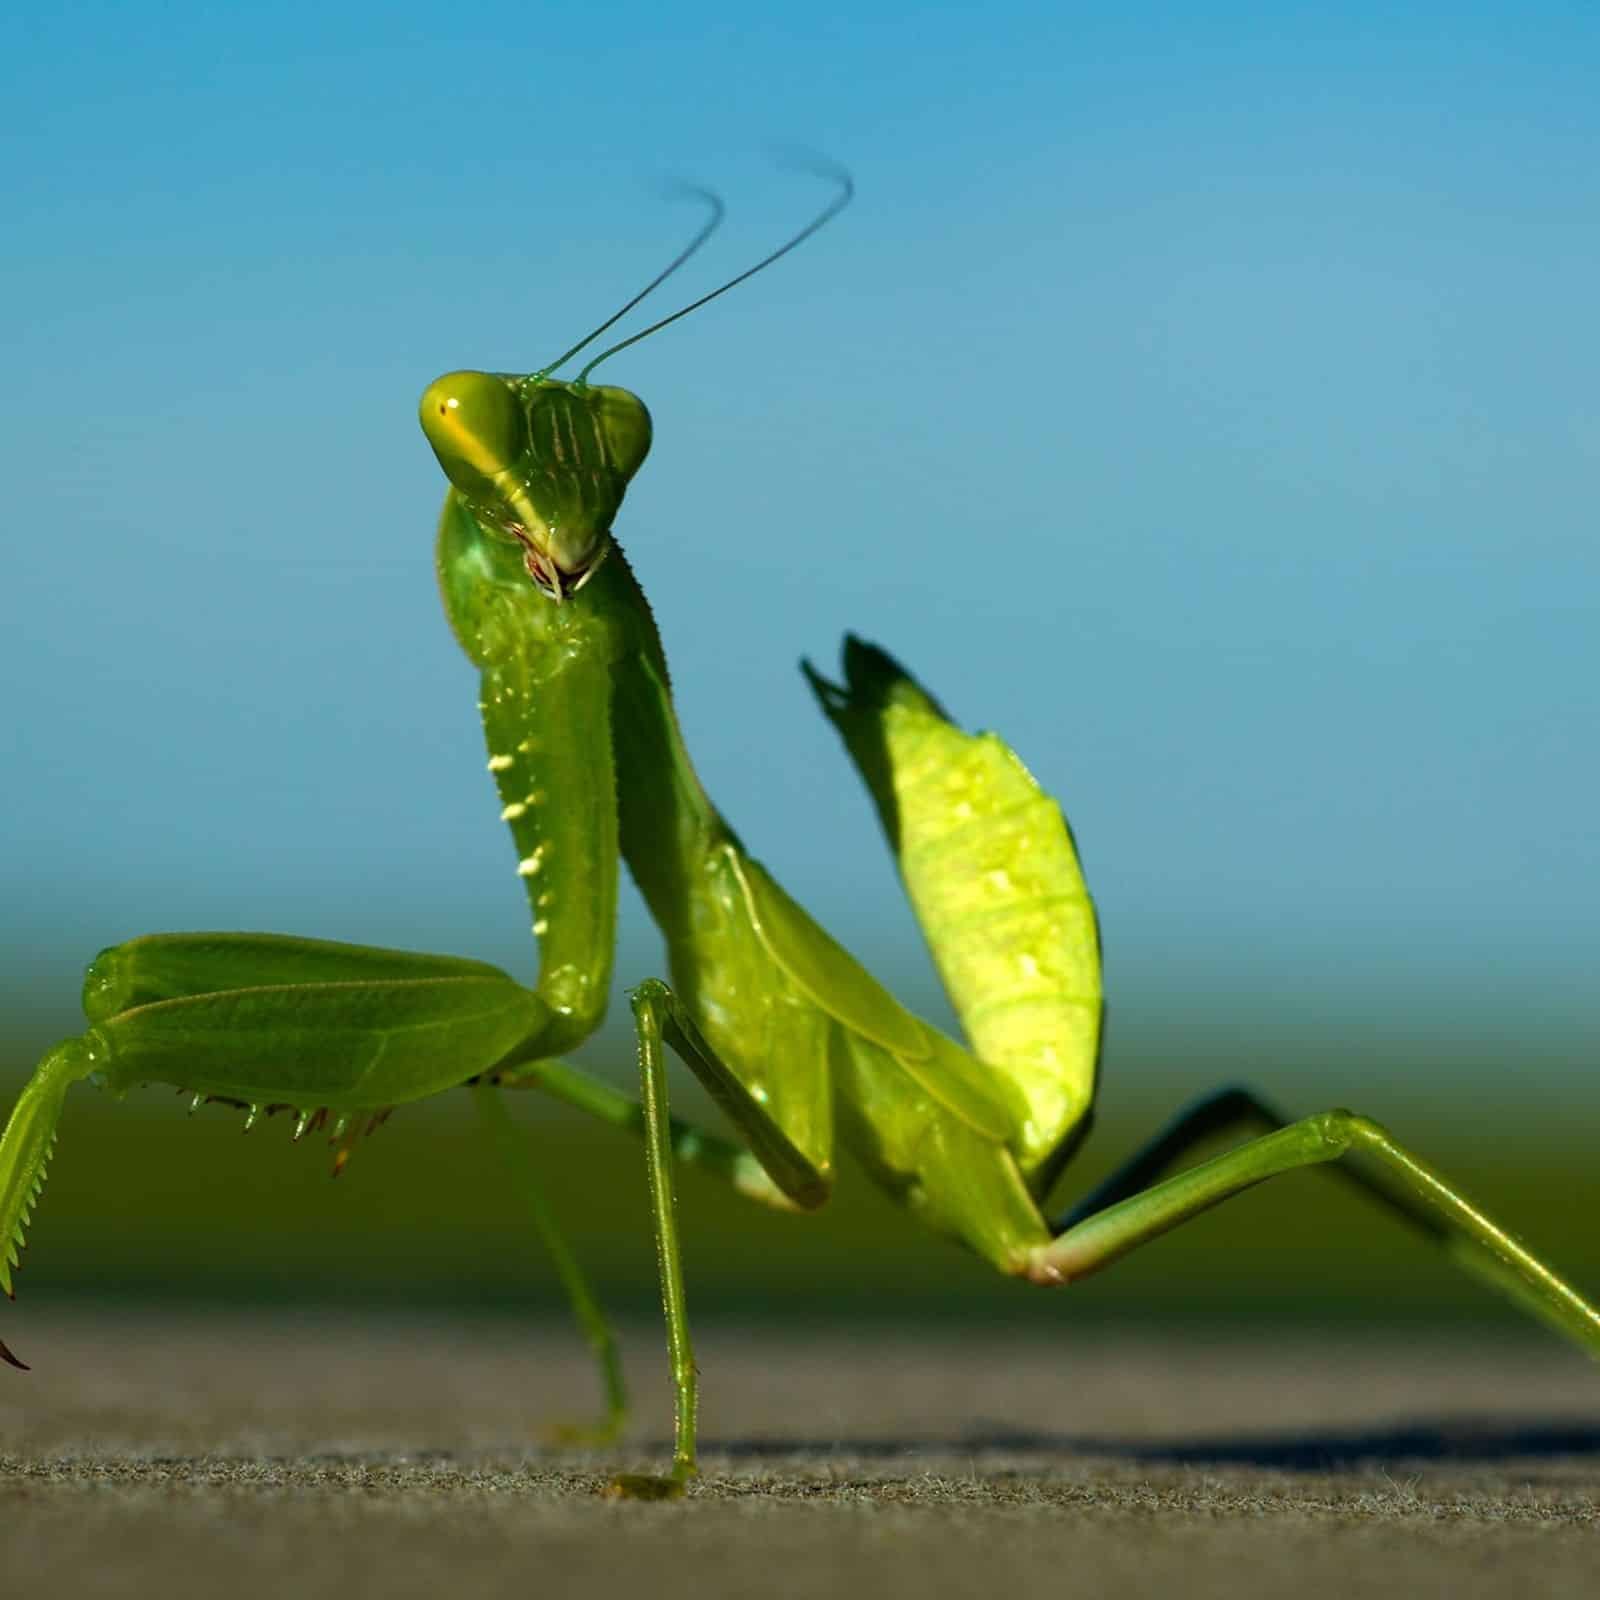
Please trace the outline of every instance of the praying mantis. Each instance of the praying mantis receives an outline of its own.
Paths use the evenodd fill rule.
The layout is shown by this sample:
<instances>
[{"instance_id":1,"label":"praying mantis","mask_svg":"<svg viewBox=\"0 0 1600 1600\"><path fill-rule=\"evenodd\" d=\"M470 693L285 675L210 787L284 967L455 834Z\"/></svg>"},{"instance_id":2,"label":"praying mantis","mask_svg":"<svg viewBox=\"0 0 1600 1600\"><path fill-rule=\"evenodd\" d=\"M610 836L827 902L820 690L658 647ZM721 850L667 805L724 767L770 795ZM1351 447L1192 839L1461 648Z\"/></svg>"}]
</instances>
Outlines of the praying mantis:
<instances>
[{"instance_id":1,"label":"praying mantis","mask_svg":"<svg viewBox=\"0 0 1600 1600\"><path fill-rule=\"evenodd\" d=\"M1375 1123L1341 1109L1290 1122L1248 1091L1230 1088L1193 1105L1061 1218L1043 1208L1090 1123L1100 1058L1102 991L1097 918L1064 815L998 735L965 733L887 652L847 635L837 682L804 662L805 681L866 786L968 1043L964 1046L911 1014L760 865L706 795L683 742L657 623L611 528L651 445L650 414L630 391L589 381L597 366L770 266L825 225L853 196L851 180L836 172L837 195L805 228L753 267L592 359L569 381L554 376L696 252L721 220L721 201L687 247L639 295L558 359L528 376L455 371L429 385L419 406L423 431L449 482L437 538L437 576L450 629L477 671L489 766L528 902L540 965L531 987L480 961L264 933L151 934L104 950L87 970L84 1031L45 1054L0 1136L0 1282L7 1294L68 1088L87 1078L116 1094L153 1082L242 1107L247 1128L263 1111L292 1110L297 1132L326 1131L338 1166L395 1106L471 1084L489 1136L514 1152L517 1137L499 1090L537 1089L642 1138L674 1396L675 1451L665 1475L617 1477L616 1493L646 1498L679 1493L696 1470L697 1383L674 1203L675 1165L711 1172L750 1201L793 1211L821 1207L831 1190L837 1141L915 1218L1007 1273L1040 1285L1069 1284L1251 1185L1306 1166L1331 1162L1393 1213L1598 1357L1600 1310ZM631 991L641 1093L636 1100L562 1059L600 1027L611 985L620 860L626 862L665 940L669 981L648 977ZM626 1414L622 1379L605 1321L526 1170L530 1209L602 1365L612 1440ZM664 1065L669 1048L710 1092L738 1139L703 1132L671 1115ZM1256 1137L1172 1175L1194 1146L1227 1130Z\"/></svg>"}]
</instances>

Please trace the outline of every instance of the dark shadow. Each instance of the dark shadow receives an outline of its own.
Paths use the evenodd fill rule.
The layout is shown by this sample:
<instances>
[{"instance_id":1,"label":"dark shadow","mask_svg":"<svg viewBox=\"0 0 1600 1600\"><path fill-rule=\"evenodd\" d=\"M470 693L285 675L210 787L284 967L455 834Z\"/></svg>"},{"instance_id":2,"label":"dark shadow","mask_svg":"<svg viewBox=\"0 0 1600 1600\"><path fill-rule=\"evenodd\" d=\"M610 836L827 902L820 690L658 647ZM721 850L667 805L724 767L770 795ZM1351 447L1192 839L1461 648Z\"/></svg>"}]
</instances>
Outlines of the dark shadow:
<instances>
[{"instance_id":1,"label":"dark shadow","mask_svg":"<svg viewBox=\"0 0 1600 1600\"><path fill-rule=\"evenodd\" d=\"M1189 1438L1180 1440L1134 1440L983 1426L944 1439L803 1440L772 1437L701 1441L704 1453L735 1458L801 1456L882 1459L952 1455L1077 1456L1171 1465L1236 1465L1304 1472L1329 1471L1398 1460L1466 1464L1600 1455L1600 1421L1449 1418L1418 1420L1352 1430Z\"/></svg>"},{"instance_id":2,"label":"dark shadow","mask_svg":"<svg viewBox=\"0 0 1600 1600\"><path fill-rule=\"evenodd\" d=\"M701 1439L702 1457L815 1467L842 1461L935 1463L953 1458L980 1465L985 1456L1007 1457L1006 1471L1047 1470L1073 1458L1183 1467L1234 1466L1310 1474L1407 1463L1481 1465L1600 1456L1600 1421L1458 1418L1403 1421L1390 1426L1347 1430L1141 1440L984 1425L946 1436L917 1439L887 1436L852 1439L758 1436ZM375 1461L416 1468L477 1470L478 1457L500 1455L510 1464L526 1456L523 1447L507 1444L502 1451L458 1451L421 1447L401 1453L322 1451L302 1456L250 1457L250 1464L294 1468L370 1467ZM569 1471L576 1479L592 1475L620 1450L631 1456L667 1458L671 1441L655 1437L592 1453ZM225 1470L228 1457L140 1456L140 1464L153 1467ZM543 1463L548 1471L561 1473L565 1456L558 1451Z\"/></svg>"}]
</instances>

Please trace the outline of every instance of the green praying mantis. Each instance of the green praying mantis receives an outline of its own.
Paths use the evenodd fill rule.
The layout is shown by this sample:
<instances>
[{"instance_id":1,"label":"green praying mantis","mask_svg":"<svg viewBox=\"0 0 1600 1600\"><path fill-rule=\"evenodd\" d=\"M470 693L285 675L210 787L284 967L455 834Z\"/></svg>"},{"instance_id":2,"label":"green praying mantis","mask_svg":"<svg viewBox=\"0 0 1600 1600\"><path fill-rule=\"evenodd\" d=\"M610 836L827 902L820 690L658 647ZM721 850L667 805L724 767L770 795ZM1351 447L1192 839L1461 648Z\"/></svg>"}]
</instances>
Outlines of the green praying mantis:
<instances>
[{"instance_id":1,"label":"green praying mantis","mask_svg":"<svg viewBox=\"0 0 1600 1600\"><path fill-rule=\"evenodd\" d=\"M803 663L805 679L868 790L967 1041L965 1047L911 1014L771 877L705 795L682 739L657 624L611 527L651 444L651 419L637 395L589 380L599 363L709 302L797 247L851 200L849 177L833 173L839 192L804 229L746 272L590 360L570 382L552 376L688 259L721 221L722 203L678 257L623 308L549 366L527 376L455 371L428 386L420 406L422 428L449 481L436 545L439 588L454 637L478 670L489 765L529 902L540 967L531 988L484 962L262 933L153 934L104 950L89 967L82 1001L88 1027L44 1056L0 1136L0 1281L7 1292L68 1088L87 1078L116 1094L153 1082L244 1108L247 1127L265 1110L291 1109L300 1134L325 1130L342 1166L356 1141L400 1104L472 1084L489 1134L512 1149L517 1138L499 1089L538 1089L642 1138L675 1401L675 1449L667 1475L615 1479L620 1494L676 1494L696 1469L697 1386L674 1206L674 1165L699 1167L762 1205L809 1211L829 1198L837 1140L921 1223L965 1245L1000 1271L1044 1286L1071 1283L1222 1200L1276 1175L1328 1161L1475 1271L1600 1357L1600 1311L1374 1122L1340 1109L1288 1122L1250 1093L1230 1088L1191 1107L1060 1219L1042 1208L1089 1125L1100 1054L1102 995L1097 921L1064 814L996 734L967 734L887 652L847 636L839 682ZM562 1060L601 1025L611 983L620 855L664 936L670 982L649 978L631 992L640 1084L638 1101ZM532 1213L602 1366L614 1439L626 1408L614 1345L582 1276L526 1172ZM739 1139L699 1131L670 1115L664 1055L670 1048L707 1089ZM1196 1144L1228 1129L1257 1135L1227 1152L1169 1175Z\"/></svg>"}]
</instances>

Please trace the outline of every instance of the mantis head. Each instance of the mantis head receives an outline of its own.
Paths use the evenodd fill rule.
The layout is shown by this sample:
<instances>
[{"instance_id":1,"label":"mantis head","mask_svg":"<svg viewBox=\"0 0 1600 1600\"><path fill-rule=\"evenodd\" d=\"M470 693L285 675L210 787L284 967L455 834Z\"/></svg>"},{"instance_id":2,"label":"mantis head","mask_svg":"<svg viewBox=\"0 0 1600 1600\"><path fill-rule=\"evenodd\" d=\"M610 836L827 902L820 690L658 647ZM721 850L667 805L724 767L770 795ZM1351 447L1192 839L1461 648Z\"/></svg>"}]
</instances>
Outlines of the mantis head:
<instances>
[{"instance_id":1,"label":"mantis head","mask_svg":"<svg viewBox=\"0 0 1600 1600\"><path fill-rule=\"evenodd\" d=\"M602 362L704 306L777 261L821 228L851 200L855 189L849 174L827 162L801 161L837 186L835 198L802 229L752 266L669 315L595 355L570 383L549 376L603 334L694 255L721 222L724 207L715 193L689 185L684 191L709 207L710 216L686 247L627 303L544 368L526 377L470 371L450 372L430 385L421 399L420 420L431 447L465 507L489 535L520 542L527 572L540 591L559 601L582 586L610 549L610 530L627 485L650 449L652 427L644 402L626 389L588 383L588 375Z\"/></svg>"},{"instance_id":2,"label":"mantis head","mask_svg":"<svg viewBox=\"0 0 1600 1600\"><path fill-rule=\"evenodd\" d=\"M447 477L478 522L491 533L520 543L527 572L539 589L557 601L580 587L609 551L611 527L627 486L648 453L652 434L650 417L641 399L619 387L461 370L438 378L424 393L419 410L422 428Z\"/></svg>"}]
</instances>

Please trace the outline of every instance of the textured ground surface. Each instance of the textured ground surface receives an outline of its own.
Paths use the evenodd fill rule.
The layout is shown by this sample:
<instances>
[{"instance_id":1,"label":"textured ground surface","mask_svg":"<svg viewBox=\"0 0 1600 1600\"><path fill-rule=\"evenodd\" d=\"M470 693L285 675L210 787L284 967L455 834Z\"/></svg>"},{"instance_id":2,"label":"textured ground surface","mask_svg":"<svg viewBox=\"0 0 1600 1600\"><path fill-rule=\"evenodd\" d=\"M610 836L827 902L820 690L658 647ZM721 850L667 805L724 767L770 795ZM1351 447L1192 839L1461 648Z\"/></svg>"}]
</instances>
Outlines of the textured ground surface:
<instances>
[{"instance_id":1,"label":"textured ground surface","mask_svg":"<svg viewBox=\"0 0 1600 1600\"><path fill-rule=\"evenodd\" d=\"M640 1413L629 1448L599 1456L543 1450L540 1425L590 1408L595 1384L575 1340L558 1327L529 1334L504 1321L406 1324L292 1318L55 1314L34 1304L7 1317L6 1332L36 1371L0 1374L0 1565L10 1594L112 1596L530 1595L954 1595L1365 1596L1592 1595L1600 1591L1600 1374L1552 1340L1478 1346L1421 1335L1150 1338L825 1332L808 1337L714 1328L701 1335L706 1475L684 1502L618 1505L595 1494L609 1468L658 1460L668 1425L659 1342L646 1330L627 1340Z\"/></svg>"}]
</instances>

